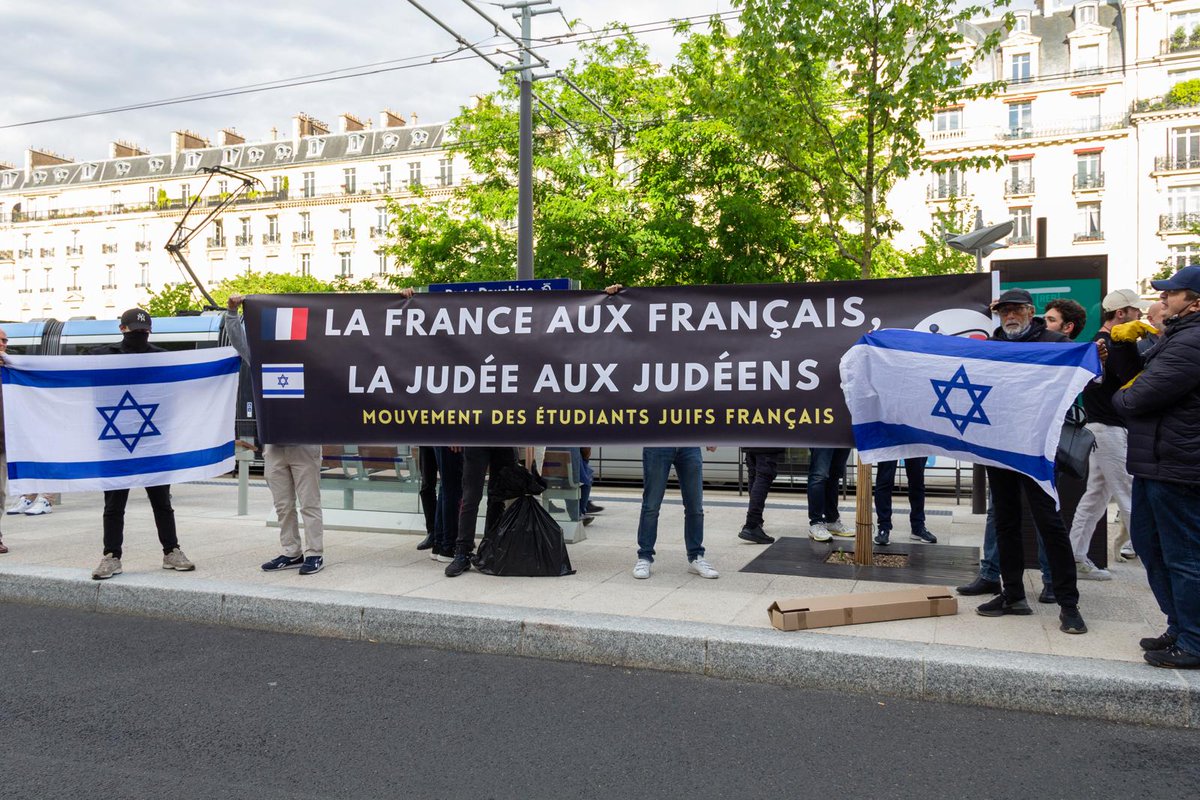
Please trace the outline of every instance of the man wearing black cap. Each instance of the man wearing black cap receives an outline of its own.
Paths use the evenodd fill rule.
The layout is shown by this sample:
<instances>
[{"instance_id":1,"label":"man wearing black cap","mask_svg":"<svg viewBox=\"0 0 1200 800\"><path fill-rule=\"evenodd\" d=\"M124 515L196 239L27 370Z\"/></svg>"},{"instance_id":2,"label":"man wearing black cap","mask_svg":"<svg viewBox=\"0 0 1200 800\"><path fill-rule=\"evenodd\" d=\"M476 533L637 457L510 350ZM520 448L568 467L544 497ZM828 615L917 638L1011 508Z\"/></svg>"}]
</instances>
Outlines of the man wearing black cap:
<instances>
[{"instance_id":1,"label":"man wearing black cap","mask_svg":"<svg viewBox=\"0 0 1200 800\"><path fill-rule=\"evenodd\" d=\"M1200 266L1187 266L1168 279L1150 282L1161 293L1165 320L1160 341L1133 362L1143 370L1112 395L1112 407L1125 418L1130 435L1126 465L1133 476L1130 531L1132 543L1145 568L1151 589L1167 619L1167 630L1160 636L1140 640L1146 661L1158 667L1200 669L1200 312ZM1138 351L1131 343L1155 330L1144 322L1132 321L1112 328L1114 347L1105 371L1118 370L1124 357Z\"/></svg>"},{"instance_id":2,"label":"man wearing black cap","mask_svg":"<svg viewBox=\"0 0 1200 800\"><path fill-rule=\"evenodd\" d=\"M1028 615L1033 613L1026 601L1023 581L1024 557L1021 533L1021 495L1031 510L1048 561L1055 598L1060 606L1060 630L1074 634L1087 633L1087 628L1079 612L1075 565L1068 534L1053 500L1029 477L1013 470L989 466L985 468L991 485L1002 586L1001 594L975 609L982 616ZM993 340L1003 342L1070 342L1069 338L1061 333L1048 330L1044 320L1035 316L1032 297L1028 291L1019 288L1006 290L991 307L1002 323L991 336Z\"/></svg>"},{"instance_id":3,"label":"man wearing black cap","mask_svg":"<svg viewBox=\"0 0 1200 800\"><path fill-rule=\"evenodd\" d=\"M121 563L125 509L129 493L128 489L104 491L103 535L104 553L101 562L91 575L96 580L107 579L122 572ZM194 564L186 558L179 547L173 510L170 500L170 485L145 487L152 508L158 535L164 552L163 569L189 571L196 569ZM121 315L119 328L123 335L121 343L99 346L91 349L88 354L95 355L161 352L162 348L149 344L148 340L151 329L151 318L148 312L140 308L132 308Z\"/></svg>"}]
</instances>

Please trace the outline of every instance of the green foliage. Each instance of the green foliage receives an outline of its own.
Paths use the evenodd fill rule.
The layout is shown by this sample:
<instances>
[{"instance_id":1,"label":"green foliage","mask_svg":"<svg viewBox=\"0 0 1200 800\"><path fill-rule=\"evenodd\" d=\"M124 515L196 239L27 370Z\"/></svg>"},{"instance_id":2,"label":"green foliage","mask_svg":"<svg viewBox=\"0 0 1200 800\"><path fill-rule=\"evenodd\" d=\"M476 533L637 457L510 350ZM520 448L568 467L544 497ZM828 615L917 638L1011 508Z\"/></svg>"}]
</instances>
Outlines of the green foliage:
<instances>
[{"instance_id":1,"label":"green foliage","mask_svg":"<svg viewBox=\"0 0 1200 800\"><path fill-rule=\"evenodd\" d=\"M715 22L710 37L710 59L719 66L711 107L724 108L743 141L789 173L796 210L818 225L835 244L842 257L858 265L863 277L871 277L874 250L898 228L885 201L896 181L919 169L938 169L923 157L924 143L919 128L937 109L997 92L1002 83L965 83L973 67L989 58L1011 20L968 49L957 25L1007 5L1005 0L986 6L962 6L954 0L841 0L834 9L826 0L735 0L741 10L741 29L734 35ZM958 167L997 167L995 155L959 160ZM960 66L950 66L951 57L963 59Z\"/></svg>"},{"instance_id":2,"label":"green foliage","mask_svg":"<svg viewBox=\"0 0 1200 800\"><path fill-rule=\"evenodd\" d=\"M162 291L151 294L149 300L142 305L151 315L159 317L177 315L180 311L191 310L200 310L201 306L193 297L193 289L187 284L182 283L172 284L164 284Z\"/></svg>"},{"instance_id":3,"label":"green foliage","mask_svg":"<svg viewBox=\"0 0 1200 800\"><path fill-rule=\"evenodd\" d=\"M378 291L380 287L371 278L356 282L339 276L329 283L311 276L280 273L251 272L225 279L213 286L209 293L221 308L230 295L301 293L358 292ZM153 316L173 316L181 311L202 309L202 299L194 287L187 283L165 284L162 290L152 294L144 306Z\"/></svg>"},{"instance_id":4,"label":"green foliage","mask_svg":"<svg viewBox=\"0 0 1200 800\"><path fill-rule=\"evenodd\" d=\"M1167 108L1176 108L1200 106L1200 79L1183 80L1174 85L1164 97L1164 102Z\"/></svg>"},{"instance_id":5,"label":"green foliage","mask_svg":"<svg viewBox=\"0 0 1200 800\"><path fill-rule=\"evenodd\" d=\"M168 207L169 203L168 194L164 188L160 188L156 194L156 205L158 209L164 209Z\"/></svg>"}]
</instances>

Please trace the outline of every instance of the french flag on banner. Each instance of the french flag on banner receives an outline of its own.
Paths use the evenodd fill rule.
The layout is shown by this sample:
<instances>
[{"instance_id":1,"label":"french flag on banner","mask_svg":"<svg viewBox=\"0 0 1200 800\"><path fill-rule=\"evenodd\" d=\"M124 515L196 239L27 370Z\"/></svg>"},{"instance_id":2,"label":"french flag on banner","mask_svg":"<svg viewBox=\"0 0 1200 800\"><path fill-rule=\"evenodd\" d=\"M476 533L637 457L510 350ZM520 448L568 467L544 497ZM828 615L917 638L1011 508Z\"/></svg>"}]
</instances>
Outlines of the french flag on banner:
<instances>
[{"instance_id":1,"label":"french flag on banner","mask_svg":"<svg viewBox=\"0 0 1200 800\"><path fill-rule=\"evenodd\" d=\"M262 339L267 341L276 340L305 340L307 336L307 329L309 309L305 308L282 308L272 309L264 309L263 318Z\"/></svg>"}]
</instances>

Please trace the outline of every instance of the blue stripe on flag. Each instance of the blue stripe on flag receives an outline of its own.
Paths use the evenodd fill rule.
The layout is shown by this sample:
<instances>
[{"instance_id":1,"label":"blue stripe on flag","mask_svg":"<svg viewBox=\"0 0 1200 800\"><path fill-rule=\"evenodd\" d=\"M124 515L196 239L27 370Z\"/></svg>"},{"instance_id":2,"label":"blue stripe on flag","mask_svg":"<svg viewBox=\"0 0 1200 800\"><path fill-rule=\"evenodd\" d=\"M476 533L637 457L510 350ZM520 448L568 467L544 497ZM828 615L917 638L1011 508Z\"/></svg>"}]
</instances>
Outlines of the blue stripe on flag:
<instances>
[{"instance_id":1,"label":"blue stripe on flag","mask_svg":"<svg viewBox=\"0 0 1200 800\"><path fill-rule=\"evenodd\" d=\"M1097 374L1101 373L1099 360L1094 343L1076 344L984 341L898 329L887 329L864 335L857 344L885 349L959 358L968 358L1004 362L1051 366L1081 367ZM1080 351L1089 348L1090 356Z\"/></svg>"},{"instance_id":2,"label":"blue stripe on flag","mask_svg":"<svg viewBox=\"0 0 1200 800\"><path fill-rule=\"evenodd\" d=\"M277 312L277 308L265 308L262 313L262 324L261 339L264 341L271 341L276 340L275 329L276 331Z\"/></svg>"},{"instance_id":3,"label":"blue stripe on flag","mask_svg":"<svg viewBox=\"0 0 1200 800\"><path fill-rule=\"evenodd\" d=\"M48 389L171 383L209 378L238 373L241 365L240 357L236 356L202 363L164 366L74 370L20 370L9 368L3 369L3 384Z\"/></svg>"},{"instance_id":4,"label":"blue stripe on flag","mask_svg":"<svg viewBox=\"0 0 1200 800\"><path fill-rule=\"evenodd\" d=\"M1028 475L1037 480L1053 483L1054 469L1053 462L1039 455L1030 455L973 444L951 436L920 429L907 425L879 422L852 425L857 449L861 452L901 445L925 445L951 452L965 453L982 457Z\"/></svg>"},{"instance_id":5,"label":"blue stripe on flag","mask_svg":"<svg viewBox=\"0 0 1200 800\"><path fill-rule=\"evenodd\" d=\"M264 388L263 393L264 397L277 396L301 396L305 393L303 389L270 389Z\"/></svg>"},{"instance_id":6,"label":"blue stripe on flag","mask_svg":"<svg viewBox=\"0 0 1200 800\"><path fill-rule=\"evenodd\" d=\"M213 465L234 456L234 441L210 448L187 452L137 458L88 462L8 462L8 480L29 479L56 479L63 480L123 477L173 471Z\"/></svg>"}]
</instances>

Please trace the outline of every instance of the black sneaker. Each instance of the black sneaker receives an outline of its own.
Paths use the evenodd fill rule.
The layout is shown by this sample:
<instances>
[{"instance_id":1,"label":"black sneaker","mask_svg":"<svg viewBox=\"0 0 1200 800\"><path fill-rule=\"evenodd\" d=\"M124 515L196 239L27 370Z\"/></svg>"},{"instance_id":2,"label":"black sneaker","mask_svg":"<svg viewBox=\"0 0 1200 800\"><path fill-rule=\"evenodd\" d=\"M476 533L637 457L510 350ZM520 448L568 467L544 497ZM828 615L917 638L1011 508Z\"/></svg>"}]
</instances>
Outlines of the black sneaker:
<instances>
[{"instance_id":1,"label":"black sneaker","mask_svg":"<svg viewBox=\"0 0 1200 800\"><path fill-rule=\"evenodd\" d=\"M603 512L604 508L605 507L589 502L586 508L586 513L591 514L597 514Z\"/></svg>"},{"instance_id":2,"label":"black sneaker","mask_svg":"<svg viewBox=\"0 0 1200 800\"><path fill-rule=\"evenodd\" d=\"M973 596L989 594L996 595L1000 593L1002 588L1001 583L996 580L990 580L977 576L974 581L967 585L956 587L956 592L961 595L966 596Z\"/></svg>"},{"instance_id":3,"label":"black sneaker","mask_svg":"<svg viewBox=\"0 0 1200 800\"><path fill-rule=\"evenodd\" d=\"M1144 653L1144 659L1149 663L1157 667L1179 669L1200 669L1200 656L1183 651L1178 646L1172 645L1169 649L1151 651Z\"/></svg>"},{"instance_id":4,"label":"black sneaker","mask_svg":"<svg viewBox=\"0 0 1200 800\"><path fill-rule=\"evenodd\" d=\"M322 570L324 566L323 556L308 556L303 559L303 563L299 570L299 575L309 575L314 574Z\"/></svg>"},{"instance_id":5,"label":"black sneaker","mask_svg":"<svg viewBox=\"0 0 1200 800\"><path fill-rule=\"evenodd\" d=\"M738 538L754 544L772 544L776 539L766 534L761 525L757 526L746 526L738 533Z\"/></svg>"},{"instance_id":6,"label":"black sneaker","mask_svg":"<svg viewBox=\"0 0 1200 800\"><path fill-rule=\"evenodd\" d=\"M434 545L434 537L432 533L429 533L422 542L418 544L416 549L420 551L431 549Z\"/></svg>"},{"instance_id":7,"label":"black sneaker","mask_svg":"<svg viewBox=\"0 0 1200 800\"><path fill-rule=\"evenodd\" d=\"M890 543L890 530L882 529L876 533L873 541L875 545L882 546L888 546Z\"/></svg>"},{"instance_id":8,"label":"black sneaker","mask_svg":"<svg viewBox=\"0 0 1200 800\"><path fill-rule=\"evenodd\" d=\"M1177 637L1165 632L1158 637L1148 638L1142 638L1139 642L1139 646L1145 651L1149 652L1168 649L1172 647L1176 644Z\"/></svg>"},{"instance_id":9,"label":"black sneaker","mask_svg":"<svg viewBox=\"0 0 1200 800\"><path fill-rule=\"evenodd\" d=\"M584 527L588 526L594 521L595 517L589 514L581 517L580 521Z\"/></svg>"},{"instance_id":10,"label":"black sneaker","mask_svg":"<svg viewBox=\"0 0 1200 800\"><path fill-rule=\"evenodd\" d=\"M923 527L921 529L912 531L910 537L912 540L919 541L929 544L937 544L937 537Z\"/></svg>"},{"instance_id":11,"label":"black sneaker","mask_svg":"<svg viewBox=\"0 0 1200 800\"><path fill-rule=\"evenodd\" d=\"M1073 634L1082 634L1087 633L1088 629L1076 606L1063 606L1060 610L1060 630L1066 633Z\"/></svg>"},{"instance_id":12,"label":"black sneaker","mask_svg":"<svg viewBox=\"0 0 1200 800\"><path fill-rule=\"evenodd\" d=\"M1054 604L1058 602L1052 585L1048 583L1043 583L1042 589L1038 596L1038 602L1045 604Z\"/></svg>"},{"instance_id":13,"label":"black sneaker","mask_svg":"<svg viewBox=\"0 0 1200 800\"><path fill-rule=\"evenodd\" d=\"M1006 615L1029 615L1033 613L1024 597L1012 601L1008 600L1001 594L976 608L976 613L983 616L992 617L998 617Z\"/></svg>"},{"instance_id":14,"label":"black sneaker","mask_svg":"<svg viewBox=\"0 0 1200 800\"><path fill-rule=\"evenodd\" d=\"M446 566L444 574L448 577L457 577L469 570L471 566L470 557L468 554L456 554L453 560Z\"/></svg>"},{"instance_id":15,"label":"black sneaker","mask_svg":"<svg viewBox=\"0 0 1200 800\"><path fill-rule=\"evenodd\" d=\"M289 557L285 555L281 555L261 565L262 571L275 571L300 568L304 562L303 556Z\"/></svg>"}]
</instances>

